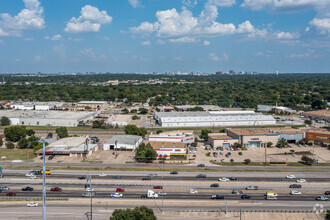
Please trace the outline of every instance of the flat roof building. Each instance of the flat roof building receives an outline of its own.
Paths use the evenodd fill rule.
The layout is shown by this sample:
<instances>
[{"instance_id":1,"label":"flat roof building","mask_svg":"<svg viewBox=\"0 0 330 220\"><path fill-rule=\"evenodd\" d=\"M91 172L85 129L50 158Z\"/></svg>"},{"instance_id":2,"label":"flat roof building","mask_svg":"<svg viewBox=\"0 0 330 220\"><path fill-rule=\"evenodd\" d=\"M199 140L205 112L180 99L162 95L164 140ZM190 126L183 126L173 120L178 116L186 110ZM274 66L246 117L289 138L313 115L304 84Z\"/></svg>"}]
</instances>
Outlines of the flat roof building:
<instances>
[{"instance_id":1,"label":"flat roof building","mask_svg":"<svg viewBox=\"0 0 330 220\"><path fill-rule=\"evenodd\" d=\"M194 141L194 139L193 130L179 130L175 131L170 131L164 132L157 134L150 134L149 137L149 141L154 142L154 141L163 142L174 142L189 143L193 143Z\"/></svg>"},{"instance_id":2,"label":"flat roof building","mask_svg":"<svg viewBox=\"0 0 330 220\"><path fill-rule=\"evenodd\" d=\"M161 158L163 157L168 158L182 158L182 159L186 158L187 151L186 144L179 142L167 142L151 141L147 141L146 144L150 143L150 145L154 148L157 153L158 156L156 157Z\"/></svg>"},{"instance_id":3,"label":"flat roof building","mask_svg":"<svg viewBox=\"0 0 330 220\"><path fill-rule=\"evenodd\" d=\"M217 148L222 147L228 149L235 143L238 143L239 139L238 138L234 138L229 136L225 133L209 133L208 136L208 142L212 147L216 149Z\"/></svg>"},{"instance_id":4,"label":"flat roof building","mask_svg":"<svg viewBox=\"0 0 330 220\"><path fill-rule=\"evenodd\" d=\"M330 111L328 110L320 110L316 111L312 111L301 113L305 116L311 118L309 119L318 120L323 120L327 123L330 123Z\"/></svg>"},{"instance_id":5,"label":"flat roof building","mask_svg":"<svg viewBox=\"0 0 330 220\"><path fill-rule=\"evenodd\" d=\"M157 122L157 123L163 127L217 127L240 126L245 126L268 125L276 125L276 120L270 115L264 115L261 113L256 113L253 111L210 111L212 112L204 111L199 111L197 112L157 112L154 114L154 118Z\"/></svg>"},{"instance_id":6,"label":"flat roof building","mask_svg":"<svg viewBox=\"0 0 330 220\"><path fill-rule=\"evenodd\" d=\"M213 105L178 105L173 108L177 111L178 111L182 112L192 108L199 107L203 108L206 111L219 111L224 110L221 107Z\"/></svg>"},{"instance_id":7,"label":"flat roof building","mask_svg":"<svg viewBox=\"0 0 330 220\"><path fill-rule=\"evenodd\" d=\"M105 142L103 146L103 150L129 150L131 151L136 149L140 144L143 140L141 136L131 135L115 135Z\"/></svg>"},{"instance_id":8,"label":"flat roof building","mask_svg":"<svg viewBox=\"0 0 330 220\"><path fill-rule=\"evenodd\" d=\"M306 132L306 138L309 142L310 141L314 142L314 144L322 145L323 144L330 144L330 132L328 131L312 130L310 130Z\"/></svg>"}]
</instances>

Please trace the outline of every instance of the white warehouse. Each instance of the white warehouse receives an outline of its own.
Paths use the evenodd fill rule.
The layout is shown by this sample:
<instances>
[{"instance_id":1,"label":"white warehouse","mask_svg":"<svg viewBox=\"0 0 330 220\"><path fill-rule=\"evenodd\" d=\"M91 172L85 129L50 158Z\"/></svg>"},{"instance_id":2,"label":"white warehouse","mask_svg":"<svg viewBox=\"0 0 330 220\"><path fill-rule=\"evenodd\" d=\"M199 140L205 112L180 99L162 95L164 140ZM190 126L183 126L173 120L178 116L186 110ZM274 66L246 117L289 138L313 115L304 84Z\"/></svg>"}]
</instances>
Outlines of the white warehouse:
<instances>
[{"instance_id":1,"label":"white warehouse","mask_svg":"<svg viewBox=\"0 0 330 220\"><path fill-rule=\"evenodd\" d=\"M154 114L154 118L157 122L157 123L163 127L217 127L240 126L249 126L272 125L276 125L276 120L270 115L264 115L261 113L256 113L253 111L214 111L210 112L206 111L199 111L197 112L157 112Z\"/></svg>"}]
</instances>

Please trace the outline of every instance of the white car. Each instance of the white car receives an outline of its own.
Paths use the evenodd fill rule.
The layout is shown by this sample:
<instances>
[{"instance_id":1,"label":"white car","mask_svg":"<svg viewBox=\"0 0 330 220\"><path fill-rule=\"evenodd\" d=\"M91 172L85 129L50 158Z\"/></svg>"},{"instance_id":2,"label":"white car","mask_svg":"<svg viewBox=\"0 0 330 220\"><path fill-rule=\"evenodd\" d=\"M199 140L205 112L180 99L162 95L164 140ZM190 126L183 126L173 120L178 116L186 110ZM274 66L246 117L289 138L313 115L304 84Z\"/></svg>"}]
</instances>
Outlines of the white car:
<instances>
[{"instance_id":1,"label":"white car","mask_svg":"<svg viewBox=\"0 0 330 220\"><path fill-rule=\"evenodd\" d=\"M223 182L227 182L231 180L227 179L229 178L223 177L218 179L220 180L218 181Z\"/></svg>"},{"instance_id":2,"label":"white car","mask_svg":"<svg viewBox=\"0 0 330 220\"><path fill-rule=\"evenodd\" d=\"M292 191L289 193L292 195L301 195L302 193L298 191L294 191L296 190Z\"/></svg>"},{"instance_id":3,"label":"white car","mask_svg":"<svg viewBox=\"0 0 330 220\"><path fill-rule=\"evenodd\" d=\"M158 191L158 193L157 191L158 195L163 196L167 195L167 193L163 191Z\"/></svg>"},{"instance_id":4,"label":"white car","mask_svg":"<svg viewBox=\"0 0 330 220\"><path fill-rule=\"evenodd\" d=\"M123 197L123 194L119 193L112 193L110 196L110 197L115 198L119 198Z\"/></svg>"},{"instance_id":5,"label":"white car","mask_svg":"<svg viewBox=\"0 0 330 220\"><path fill-rule=\"evenodd\" d=\"M6 186L2 186L1 185L0 190L8 190L10 189Z\"/></svg>"},{"instance_id":6,"label":"white car","mask_svg":"<svg viewBox=\"0 0 330 220\"><path fill-rule=\"evenodd\" d=\"M189 192L191 194L197 194L198 192L198 191L194 189L190 189Z\"/></svg>"},{"instance_id":7,"label":"white car","mask_svg":"<svg viewBox=\"0 0 330 220\"><path fill-rule=\"evenodd\" d=\"M89 187L87 187L86 190L86 192L90 192L94 191L94 189Z\"/></svg>"},{"instance_id":8,"label":"white car","mask_svg":"<svg viewBox=\"0 0 330 220\"><path fill-rule=\"evenodd\" d=\"M32 179L38 179L38 177L34 175L29 177Z\"/></svg>"},{"instance_id":9,"label":"white car","mask_svg":"<svg viewBox=\"0 0 330 220\"><path fill-rule=\"evenodd\" d=\"M295 175L289 175L285 177L288 179L295 179L296 178Z\"/></svg>"},{"instance_id":10,"label":"white car","mask_svg":"<svg viewBox=\"0 0 330 220\"><path fill-rule=\"evenodd\" d=\"M100 173L102 174L99 174L99 176L104 177L108 175L104 173Z\"/></svg>"},{"instance_id":11,"label":"white car","mask_svg":"<svg viewBox=\"0 0 330 220\"><path fill-rule=\"evenodd\" d=\"M31 202L27 204L27 207L38 207L38 203L34 202Z\"/></svg>"},{"instance_id":12,"label":"white car","mask_svg":"<svg viewBox=\"0 0 330 220\"><path fill-rule=\"evenodd\" d=\"M304 179L299 179L297 180L296 181L296 182L300 183L304 183L308 182Z\"/></svg>"},{"instance_id":13,"label":"white car","mask_svg":"<svg viewBox=\"0 0 330 220\"><path fill-rule=\"evenodd\" d=\"M34 176L34 174L32 173L28 173L26 174L24 175L28 177Z\"/></svg>"}]
</instances>

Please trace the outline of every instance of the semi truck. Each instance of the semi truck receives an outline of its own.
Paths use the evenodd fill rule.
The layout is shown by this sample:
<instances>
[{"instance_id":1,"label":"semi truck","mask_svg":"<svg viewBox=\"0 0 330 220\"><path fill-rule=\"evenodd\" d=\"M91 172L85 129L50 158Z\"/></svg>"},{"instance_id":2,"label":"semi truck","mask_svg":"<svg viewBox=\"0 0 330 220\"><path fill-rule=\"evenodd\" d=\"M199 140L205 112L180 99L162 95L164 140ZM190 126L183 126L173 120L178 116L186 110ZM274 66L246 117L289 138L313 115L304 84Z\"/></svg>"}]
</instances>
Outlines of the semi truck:
<instances>
[{"instance_id":1,"label":"semi truck","mask_svg":"<svg viewBox=\"0 0 330 220\"><path fill-rule=\"evenodd\" d=\"M148 198L158 199L158 194L151 190L148 190L147 194L141 195L141 198L147 199Z\"/></svg>"}]
</instances>

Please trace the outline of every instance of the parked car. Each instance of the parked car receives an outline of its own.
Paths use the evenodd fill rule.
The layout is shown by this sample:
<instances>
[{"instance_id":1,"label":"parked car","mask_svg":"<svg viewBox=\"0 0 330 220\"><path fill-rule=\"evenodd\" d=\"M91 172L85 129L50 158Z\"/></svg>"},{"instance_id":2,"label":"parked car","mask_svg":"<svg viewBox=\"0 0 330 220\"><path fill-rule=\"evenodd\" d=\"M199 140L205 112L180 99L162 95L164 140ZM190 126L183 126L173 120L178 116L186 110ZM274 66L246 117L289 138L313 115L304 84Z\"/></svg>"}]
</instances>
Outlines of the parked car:
<instances>
[{"instance_id":1,"label":"parked car","mask_svg":"<svg viewBox=\"0 0 330 220\"><path fill-rule=\"evenodd\" d=\"M205 167L205 164L198 164L197 167Z\"/></svg>"},{"instance_id":2,"label":"parked car","mask_svg":"<svg viewBox=\"0 0 330 220\"><path fill-rule=\"evenodd\" d=\"M144 181L148 181L152 179L149 177L143 177L142 180Z\"/></svg>"},{"instance_id":3,"label":"parked car","mask_svg":"<svg viewBox=\"0 0 330 220\"><path fill-rule=\"evenodd\" d=\"M294 190L293 190L289 193L292 195L301 195L302 193L298 191Z\"/></svg>"},{"instance_id":4,"label":"parked car","mask_svg":"<svg viewBox=\"0 0 330 220\"><path fill-rule=\"evenodd\" d=\"M52 187L50 191L58 192L62 192L62 189L59 187L53 187L53 189Z\"/></svg>"},{"instance_id":5,"label":"parked car","mask_svg":"<svg viewBox=\"0 0 330 220\"><path fill-rule=\"evenodd\" d=\"M50 156L49 155L48 160L52 160L54 157L55 156Z\"/></svg>"},{"instance_id":6,"label":"parked car","mask_svg":"<svg viewBox=\"0 0 330 220\"><path fill-rule=\"evenodd\" d=\"M323 196L319 196L315 198L316 200L323 201L327 201L328 199L328 197Z\"/></svg>"},{"instance_id":7,"label":"parked car","mask_svg":"<svg viewBox=\"0 0 330 220\"><path fill-rule=\"evenodd\" d=\"M243 192L241 190L237 189L233 189L232 192L232 194L243 194Z\"/></svg>"},{"instance_id":8,"label":"parked car","mask_svg":"<svg viewBox=\"0 0 330 220\"><path fill-rule=\"evenodd\" d=\"M118 188L117 187L116 192L124 192L126 191L122 188Z\"/></svg>"},{"instance_id":9,"label":"parked car","mask_svg":"<svg viewBox=\"0 0 330 220\"><path fill-rule=\"evenodd\" d=\"M296 178L295 175L289 175L285 177L288 179L292 179Z\"/></svg>"},{"instance_id":10,"label":"parked car","mask_svg":"<svg viewBox=\"0 0 330 220\"><path fill-rule=\"evenodd\" d=\"M198 174L197 176L196 174L196 178L206 178L206 175L202 174Z\"/></svg>"},{"instance_id":11,"label":"parked car","mask_svg":"<svg viewBox=\"0 0 330 220\"><path fill-rule=\"evenodd\" d=\"M121 176L112 176L112 179L121 179Z\"/></svg>"},{"instance_id":12,"label":"parked car","mask_svg":"<svg viewBox=\"0 0 330 220\"><path fill-rule=\"evenodd\" d=\"M123 197L123 194L119 193L113 193L109 196L112 198L119 198Z\"/></svg>"},{"instance_id":13,"label":"parked car","mask_svg":"<svg viewBox=\"0 0 330 220\"><path fill-rule=\"evenodd\" d=\"M326 195L330 195L330 191L326 191L325 194Z\"/></svg>"},{"instance_id":14,"label":"parked car","mask_svg":"<svg viewBox=\"0 0 330 220\"><path fill-rule=\"evenodd\" d=\"M234 181L239 180L235 177L228 177L229 180Z\"/></svg>"},{"instance_id":15,"label":"parked car","mask_svg":"<svg viewBox=\"0 0 330 220\"><path fill-rule=\"evenodd\" d=\"M234 159L230 159L230 162L233 163L234 161Z\"/></svg>"},{"instance_id":16,"label":"parked car","mask_svg":"<svg viewBox=\"0 0 330 220\"><path fill-rule=\"evenodd\" d=\"M241 199L250 199L252 197L250 195L244 194L241 196Z\"/></svg>"},{"instance_id":17,"label":"parked car","mask_svg":"<svg viewBox=\"0 0 330 220\"><path fill-rule=\"evenodd\" d=\"M173 171L169 173L172 175L177 175L179 173L177 171Z\"/></svg>"},{"instance_id":18,"label":"parked car","mask_svg":"<svg viewBox=\"0 0 330 220\"><path fill-rule=\"evenodd\" d=\"M217 195L213 195L212 194L211 199L224 199L224 196L223 196L216 194Z\"/></svg>"},{"instance_id":19,"label":"parked car","mask_svg":"<svg viewBox=\"0 0 330 220\"><path fill-rule=\"evenodd\" d=\"M219 187L219 184L211 184L210 187Z\"/></svg>"},{"instance_id":20,"label":"parked car","mask_svg":"<svg viewBox=\"0 0 330 220\"><path fill-rule=\"evenodd\" d=\"M246 190L258 190L258 186L248 186L247 185Z\"/></svg>"},{"instance_id":21,"label":"parked car","mask_svg":"<svg viewBox=\"0 0 330 220\"><path fill-rule=\"evenodd\" d=\"M299 179L297 180L296 181L296 182L300 183L304 183L308 182L304 179Z\"/></svg>"},{"instance_id":22,"label":"parked car","mask_svg":"<svg viewBox=\"0 0 330 220\"><path fill-rule=\"evenodd\" d=\"M163 189L163 187L158 185L159 186L154 186L153 189Z\"/></svg>"},{"instance_id":23,"label":"parked car","mask_svg":"<svg viewBox=\"0 0 330 220\"><path fill-rule=\"evenodd\" d=\"M219 177L218 181L223 182L228 182L230 180L228 178L224 177L220 178Z\"/></svg>"},{"instance_id":24,"label":"parked car","mask_svg":"<svg viewBox=\"0 0 330 220\"><path fill-rule=\"evenodd\" d=\"M77 178L80 180L85 180L87 178L84 176L82 176Z\"/></svg>"},{"instance_id":25,"label":"parked car","mask_svg":"<svg viewBox=\"0 0 330 220\"><path fill-rule=\"evenodd\" d=\"M23 188L22 187L22 191L33 191L33 188L28 186Z\"/></svg>"},{"instance_id":26,"label":"parked car","mask_svg":"<svg viewBox=\"0 0 330 220\"><path fill-rule=\"evenodd\" d=\"M244 154L241 152L239 152L238 155L242 156Z\"/></svg>"},{"instance_id":27,"label":"parked car","mask_svg":"<svg viewBox=\"0 0 330 220\"><path fill-rule=\"evenodd\" d=\"M198 193L197 190L193 189L190 189L189 192L191 194L197 194Z\"/></svg>"},{"instance_id":28,"label":"parked car","mask_svg":"<svg viewBox=\"0 0 330 220\"><path fill-rule=\"evenodd\" d=\"M34 202L31 202L27 204L27 207L38 207L38 203Z\"/></svg>"},{"instance_id":29,"label":"parked car","mask_svg":"<svg viewBox=\"0 0 330 220\"><path fill-rule=\"evenodd\" d=\"M302 186L298 184L292 184L288 187L291 188L301 188Z\"/></svg>"},{"instance_id":30,"label":"parked car","mask_svg":"<svg viewBox=\"0 0 330 220\"><path fill-rule=\"evenodd\" d=\"M16 196L16 193L10 192L5 195L11 197L13 196Z\"/></svg>"},{"instance_id":31,"label":"parked car","mask_svg":"<svg viewBox=\"0 0 330 220\"><path fill-rule=\"evenodd\" d=\"M221 159L222 164L224 161L225 163L225 159Z\"/></svg>"}]
</instances>

